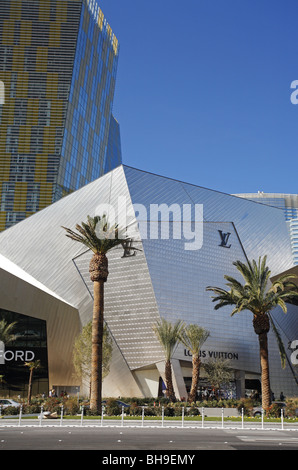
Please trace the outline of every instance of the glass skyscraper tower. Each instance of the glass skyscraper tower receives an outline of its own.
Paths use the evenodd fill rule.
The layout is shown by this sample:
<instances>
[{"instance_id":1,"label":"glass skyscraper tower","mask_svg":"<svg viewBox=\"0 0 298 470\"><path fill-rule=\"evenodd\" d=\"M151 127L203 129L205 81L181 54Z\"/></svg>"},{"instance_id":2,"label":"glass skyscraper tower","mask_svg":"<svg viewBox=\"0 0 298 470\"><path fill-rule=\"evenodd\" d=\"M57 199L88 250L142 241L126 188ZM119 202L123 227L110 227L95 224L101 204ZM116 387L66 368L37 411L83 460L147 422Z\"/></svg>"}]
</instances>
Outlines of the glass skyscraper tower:
<instances>
[{"instance_id":1,"label":"glass skyscraper tower","mask_svg":"<svg viewBox=\"0 0 298 470\"><path fill-rule=\"evenodd\" d=\"M0 230L7 228L102 175L122 163L119 125L112 113L119 48L118 41L102 12L96 0L6 0L0 2L0 82L4 95L0 101Z\"/></svg>"}]
</instances>

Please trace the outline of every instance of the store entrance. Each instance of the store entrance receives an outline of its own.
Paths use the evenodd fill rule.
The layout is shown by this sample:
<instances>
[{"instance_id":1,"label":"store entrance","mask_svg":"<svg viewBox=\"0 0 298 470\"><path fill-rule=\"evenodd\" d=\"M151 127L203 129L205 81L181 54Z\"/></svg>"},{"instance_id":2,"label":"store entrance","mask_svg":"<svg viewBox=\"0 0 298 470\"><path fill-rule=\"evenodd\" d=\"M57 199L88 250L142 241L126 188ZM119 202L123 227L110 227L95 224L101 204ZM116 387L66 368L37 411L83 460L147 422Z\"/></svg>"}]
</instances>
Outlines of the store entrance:
<instances>
[{"instance_id":1,"label":"store entrance","mask_svg":"<svg viewBox=\"0 0 298 470\"><path fill-rule=\"evenodd\" d=\"M261 383L259 379L245 379L245 396L249 398L259 399L261 396Z\"/></svg>"},{"instance_id":2,"label":"store entrance","mask_svg":"<svg viewBox=\"0 0 298 470\"><path fill-rule=\"evenodd\" d=\"M214 389L210 384L206 378L200 378L199 381L197 393L197 401L209 400L228 399L236 399L236 381L230 381L229 383L222 385L219 391L214 390ZM188 394L190 391L192 379L191 377L184 377L184 380L187 392Z\"/></svg>"}]
</instances>

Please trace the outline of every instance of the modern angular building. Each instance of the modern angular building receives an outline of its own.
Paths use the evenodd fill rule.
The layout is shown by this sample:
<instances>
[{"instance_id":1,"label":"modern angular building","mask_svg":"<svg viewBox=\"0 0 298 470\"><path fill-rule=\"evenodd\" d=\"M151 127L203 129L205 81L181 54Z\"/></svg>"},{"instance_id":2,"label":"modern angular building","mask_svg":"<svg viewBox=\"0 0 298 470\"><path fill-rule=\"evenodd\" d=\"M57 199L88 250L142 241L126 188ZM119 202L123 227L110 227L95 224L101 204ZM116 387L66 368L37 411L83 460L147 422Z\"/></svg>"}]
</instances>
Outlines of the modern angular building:
<instances>
[{"instance_id":1,"label":"modern angular building","mask_svg":"<svg viewBox=\"0 0 298 470\"><path fill-rule=\"evenodd\" d=\"M280 209L121 165L115 169L0 234L0 318L17 322L17 336L15 341L3 345L0 354L0 374L8 379L3 392L13 396L16 390L23 394L27 384L23 364L26 354L42 360L43 366L35 380L33 393L47 392L47 387L54 387L58 391L84 394L88 391L72 373L72 353L74 341L81 329L92 317L92 283L89 278L90 251L66 237L61 225L75 229L75 224L106 211L111 221L113 214L118 215L118 223L128 227L134 239L134 245L141 250L124 252L119 246L109 252L109 276L105 288L105 319L113 340L113 355L110 373L104 381L104 396L157 396L161 394L164 381L164 353L151 327L162 317L172 321L180 319L188 323L196 323L210 331L210 335L201 352L202 361L219 357L228 359L233 373L233 378L226 391L229 396L244 396L245 392L260 389L260 365L258 339L253 329L251 312L244 312L231 318L229 306L216 312L206 285L225 287L224 274L237 277L238 273L232 263L236 260L256 259L266 254L273 277L293 268L291 248L284 214ZM272 313L287 349L287 367L282 369L274 333L269 332L270 370L272 390L278 398L281 391L287 396L297 395L297 371L295 379L295 351L298 338L297 306L291 305L286 316L279 307ZM186 397L192 374L190 352L180 345L175 351L172 361L175 391L178 397ZM206 388L210 385L202 373L200 387Z\"/></svg>"},{"instance_id":2,"label":"modern angular building","mask_svg":"<svg viewBox=\"0 0 298 470\"><path fill-rule=\"evenodd\" d=\"M0 83L6 95L0 102L0 230L7 228L93 180L121 163L121 152L119 126L112 114L112 110L119 50L118 40L104 17L97 0L6 0L0 2Z\"/></svg>"},{"instance_id":3,"label":"modern angular building","mask_svg":"<svg viewBox=\"0 0 298 470\"><path fill-rule=\"evenodd\" d=\"M298 194L270 193L265 193L260 191L257 193L250 193L238 194L237 196L249 199L253 201L258 202L282 209L288 226L291 243L293 259L294 266L298 265Z\"/></svg>"}]
</instances>

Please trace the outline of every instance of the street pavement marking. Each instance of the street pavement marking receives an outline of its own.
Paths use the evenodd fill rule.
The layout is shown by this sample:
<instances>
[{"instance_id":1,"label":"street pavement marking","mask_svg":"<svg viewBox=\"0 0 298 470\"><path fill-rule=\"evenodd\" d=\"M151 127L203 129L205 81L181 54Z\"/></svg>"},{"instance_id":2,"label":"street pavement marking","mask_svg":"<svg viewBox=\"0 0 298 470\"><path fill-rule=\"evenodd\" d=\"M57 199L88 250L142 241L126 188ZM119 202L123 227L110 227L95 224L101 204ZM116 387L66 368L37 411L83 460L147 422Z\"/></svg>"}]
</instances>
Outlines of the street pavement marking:
<instances>
[{"instance_id":1,"label":"street pavement marking","mask_svg":"<svg viewBox=\"0 0 298 470\"><path fill-rule=\"evenodd\" d=\"M291 442L298 442L298 438L284 437L273 437L259 436L255 437L243 436L237 436L240 440L248 442L265 441L277 441L282 442L280 441Z\"/></svg>"}]
</instances>

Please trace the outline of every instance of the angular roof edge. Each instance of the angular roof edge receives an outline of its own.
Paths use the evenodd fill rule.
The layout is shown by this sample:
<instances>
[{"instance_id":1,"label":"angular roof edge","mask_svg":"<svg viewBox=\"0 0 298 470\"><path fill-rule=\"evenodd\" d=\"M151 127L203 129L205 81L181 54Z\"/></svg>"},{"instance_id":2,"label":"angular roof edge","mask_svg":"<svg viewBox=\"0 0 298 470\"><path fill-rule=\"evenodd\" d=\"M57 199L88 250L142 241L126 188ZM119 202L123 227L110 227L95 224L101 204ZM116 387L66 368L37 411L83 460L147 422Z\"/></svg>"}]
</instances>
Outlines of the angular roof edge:
<instances>
[{"instance_id":1,"label":"angular roof edge","mask_svg":"<svg viewBox=\"0 0 298 470\"><path fill-rule=\"evenodd\" d=\"M0 253L0 269L7 272L20 279L41 290L64 303L69 305L75 308L75 307L51 290L46 287L45 285L38 281L32 276Z\"/></svg>"}]
</instances>

